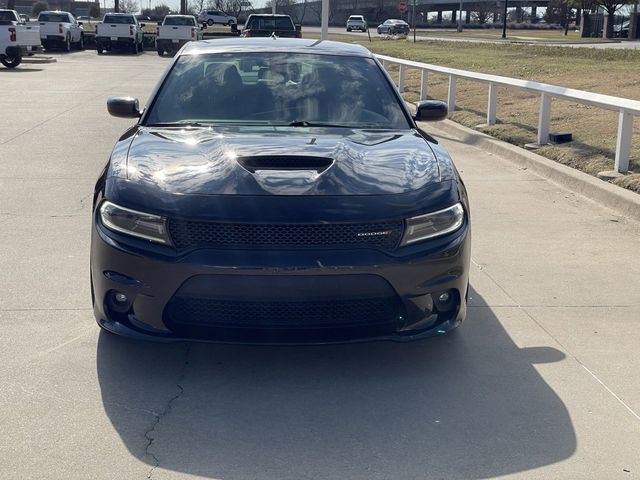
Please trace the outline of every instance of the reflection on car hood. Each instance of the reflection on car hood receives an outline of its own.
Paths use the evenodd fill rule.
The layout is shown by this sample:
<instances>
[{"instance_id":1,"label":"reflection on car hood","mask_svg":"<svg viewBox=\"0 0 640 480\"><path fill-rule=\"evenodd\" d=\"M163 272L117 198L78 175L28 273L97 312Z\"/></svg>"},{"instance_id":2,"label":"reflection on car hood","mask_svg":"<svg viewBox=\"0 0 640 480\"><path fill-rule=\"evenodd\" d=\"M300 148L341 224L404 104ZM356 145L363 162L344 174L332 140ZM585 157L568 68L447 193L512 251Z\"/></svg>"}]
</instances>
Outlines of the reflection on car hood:
<instances>
[{"instance_id":1,"label":"reflection on car hood","mask_svg":"<svg viewBox=\"0 0 640 480\"><path fill-rule=\"evenodd\" d=\"M119 161L112 157L112 172L116 176L156 187L167 192L178 194L293 195L372 195L405 193L419 189L430 183L439 181L440 173L437 160L427 141L413 130L391 131L369 131L335 128L244 127L224 128L161 128L141 127L131 141L127 156ZM326 166L319 169L297 167L296 159L304 160L307 156L326 160ZM248 158L263 166L254 170L245 168L241 161ZM288 162L279 162L284 156Z\"/></svg>"}]
</instances>

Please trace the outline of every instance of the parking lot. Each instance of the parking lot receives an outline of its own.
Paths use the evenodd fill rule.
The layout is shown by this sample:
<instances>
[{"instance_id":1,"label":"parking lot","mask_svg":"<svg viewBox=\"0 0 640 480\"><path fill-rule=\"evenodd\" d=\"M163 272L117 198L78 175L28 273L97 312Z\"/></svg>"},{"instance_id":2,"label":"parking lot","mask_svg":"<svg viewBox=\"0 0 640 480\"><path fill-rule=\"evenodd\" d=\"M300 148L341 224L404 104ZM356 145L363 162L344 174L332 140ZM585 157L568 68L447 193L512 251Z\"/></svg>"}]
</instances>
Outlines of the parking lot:
<instances>
[{"instance_id":1,"label":"parking lot","mask_svg":"<svg viewBox=\"0 0 640 480\"><path fill-rule=\"evenodd\" d=\"M0 478L139 479L215 478L220 479L469 479L473 478L566 479L640 478L640 260L637 254L640 226L501 158L465 144L434 126L425 125L451 152L468 187L472 204L473 245L469 317L461 328L448 336L407 344L380 343L318 347L263 347L193 344L163 345L131 341L100 332L93 318L89 282L89 235L93 187L114 143L131 122L108 116L105 103L111 95L132 95L144 102L169 60L153 53L98 56L94 50L55 55L57 63L25 63L15 70L0 69L3 113L0 117L0 417Z\"/></svg>"}]
</instances>

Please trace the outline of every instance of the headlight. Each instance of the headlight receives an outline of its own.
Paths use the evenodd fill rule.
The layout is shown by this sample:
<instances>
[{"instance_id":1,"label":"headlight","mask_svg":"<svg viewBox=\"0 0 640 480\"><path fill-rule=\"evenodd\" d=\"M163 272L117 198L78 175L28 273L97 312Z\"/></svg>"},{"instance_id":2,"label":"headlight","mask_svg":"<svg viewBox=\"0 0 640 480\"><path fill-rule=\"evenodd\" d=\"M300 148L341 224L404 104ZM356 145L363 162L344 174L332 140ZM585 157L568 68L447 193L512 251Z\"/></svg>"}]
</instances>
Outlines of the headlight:
<instances>
[{"instance_id":1,"label":"headlight","mask_svg":"<svg viewBox=\"0 0 640 480\"><path fill-rule=\"evenodd\" d=\"M100 207L100 216L103 224L109 229L129 235L164 244L171 244L171 243L166 227L166 219L160 216L133 210L105 201Z\"/></svg>"},{"instance_id":2,"label":"headlight","mask_svg":"<svg viewBox=\"0 0 640 480\"><path fill-rule=\"evenodd\" d=\"M464 210L461 204L457 203L449 208L407 219L405 231L401 244L403 246L446 234L454 231L462 226L464 219Z\"/></svg>"}]
</instances>

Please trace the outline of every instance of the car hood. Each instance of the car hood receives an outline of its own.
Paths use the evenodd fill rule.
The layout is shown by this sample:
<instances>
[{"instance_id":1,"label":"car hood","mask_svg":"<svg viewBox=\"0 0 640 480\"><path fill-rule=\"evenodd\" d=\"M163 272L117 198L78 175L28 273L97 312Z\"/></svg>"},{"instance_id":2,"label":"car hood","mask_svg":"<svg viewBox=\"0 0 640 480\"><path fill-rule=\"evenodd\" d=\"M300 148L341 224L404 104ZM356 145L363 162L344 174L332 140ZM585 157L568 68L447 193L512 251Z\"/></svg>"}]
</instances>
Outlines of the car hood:
<instances>
[{"instance_id":1,"label":"car hood","mask_svg":"<svg viewBox=\"0 0 640 480\"><path fill-rule=\"evenodd\" d=\"M287 127L187 128L161 128L141 127L129 140L128 153L112 167L116 176L176 194L213 195L365 195L398 194L417 190L440 180L440 170L437 159L428 142L415 130L388 131Z\"/></svg>"}]
</instances>

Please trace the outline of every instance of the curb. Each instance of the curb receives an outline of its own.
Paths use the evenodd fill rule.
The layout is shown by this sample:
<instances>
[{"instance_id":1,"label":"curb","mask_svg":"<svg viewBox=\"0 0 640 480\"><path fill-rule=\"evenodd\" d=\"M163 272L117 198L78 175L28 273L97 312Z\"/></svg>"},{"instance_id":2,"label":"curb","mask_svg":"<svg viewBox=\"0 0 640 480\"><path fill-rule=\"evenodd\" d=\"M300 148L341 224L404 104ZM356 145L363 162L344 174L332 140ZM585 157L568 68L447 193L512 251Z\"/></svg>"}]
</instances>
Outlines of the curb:
<instances>
[{"instance_id":1,"label":"curb","mask_svg":"<svg viewBox=\"0 0 640 480\"><path fill-rule=\"evenodd\" d=\"M53 57L47 56L35 56L31 57L23 57L23 62L21 63L39 64L46 63L56 63L57 59Z\"/></svg>"},{"instance_id":2,"label":"curb","mask_svg":"<svg viewBox=\"0 0 640 480\"><path fill-rule=\"evenodd\" d=\"M502 141L449 120L445 120L428 126L455 136L469 144L499 156L513 163L523 166L537 174L559 185L567 188L627 217L640 222L640 195L625 189L598 179L590 175L541 156L514 145Z\"/></svg>"}]
</instances>

